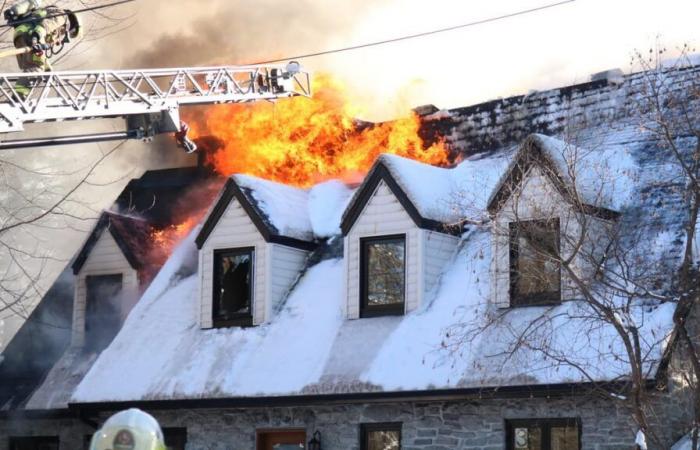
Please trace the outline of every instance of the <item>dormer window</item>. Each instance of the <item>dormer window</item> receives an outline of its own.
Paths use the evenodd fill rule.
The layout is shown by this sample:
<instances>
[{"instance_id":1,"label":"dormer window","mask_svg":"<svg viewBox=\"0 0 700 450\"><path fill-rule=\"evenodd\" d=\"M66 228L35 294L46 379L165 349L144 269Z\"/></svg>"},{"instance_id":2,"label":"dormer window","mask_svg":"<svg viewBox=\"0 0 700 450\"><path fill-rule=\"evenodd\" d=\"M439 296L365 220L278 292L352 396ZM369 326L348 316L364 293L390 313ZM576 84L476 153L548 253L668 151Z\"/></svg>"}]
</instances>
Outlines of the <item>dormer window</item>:
<instances>
[{"instance_id":1,"label":"dormer window","mask_svg":"<svg viewBox=\"0 0 700 450\"><path fill-rule=\"evenodd\" d=\"M253 281L253 267L254 247L220 250L214 251L214 275L213 312L213 323L215 327L246 326L252 326Z\"/></svg>"},{"instance_id":2,"label":"dormer window","mask_svg":"<svg viewBox=\"0 0 700 450\"><path fill-rule=\"evenodd\" d=\"M405 235L388 236L365 238L361 239L361 300L360 317L372 317L386 315L400 315L404 314L405 292Z\"/></svg>"},{"instance_id":3,"label":"dormer window","mask_svg":"<svg viewBox=\"0 0 700 450\"><path fill-rule=\"evenodd\" d=\"M86 348L98 351L102 350L108 346L119 331L121 324L121 314L119 296L123 286L123 275L118 273L113 275L95 275L87 276L85 281L86 285L85 342Z\"/></svg>"},{"instance_id":4,"label":"dormer window","mask_svg":"<svg viewBox=\"0 0 700 450\"><path fill-rule=\"evenodd\" d=\"M561 302L561 269L559 261L560 237L560 227L558 218L548 220L529 220L510 223L510 306L527 306L555 304Z\"/></svg>"}]
</instances>

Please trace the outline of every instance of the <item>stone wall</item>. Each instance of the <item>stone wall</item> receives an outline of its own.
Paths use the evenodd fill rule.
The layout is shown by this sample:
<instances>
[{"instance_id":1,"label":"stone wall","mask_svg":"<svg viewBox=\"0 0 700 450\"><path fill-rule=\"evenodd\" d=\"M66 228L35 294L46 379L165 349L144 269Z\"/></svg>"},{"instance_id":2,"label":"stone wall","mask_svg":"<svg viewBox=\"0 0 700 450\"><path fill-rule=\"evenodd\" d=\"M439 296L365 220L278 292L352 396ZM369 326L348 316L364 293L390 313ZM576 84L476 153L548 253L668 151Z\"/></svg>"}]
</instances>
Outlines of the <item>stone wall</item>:
<instances>
[{"instance_id":1,"label":"stone wall","mask_svg":"<svg viewBox=\"0 0 700 450\"><path fill-rule=\"evenodd\" d=\"M72 418L58 419L26 420L16 420L3 418L0 422L0 450L9 450L9 436L19 437L32 436L58 436L60 441L60 450L82 450L85 437L92 434L95 430L81 421Z\"/></svg>"},{"instance_id":2,"label":"stone wall","mask_svg":"<svg viewBox=\"0 0 700 450\"><path fill-rule=\"evenodd\" d=\"M315 430L321 431L323 450L359 450L359 432L361 423L385 422L402 422L402 450L501 450L505 448L505 420L529 418L580 418L582 426L582 450L633 450L636 428L625 411L605 401L584 397L553 399L477 400L441 402L408 402L330 405L326 406L160 411L153 412L163 427L186 427L188 436L187 450L255 450L256 429L304 428L309 439ZM69 445L63 445L63 433L61 450L75 449Z\"/></svg>"}]
</instances>

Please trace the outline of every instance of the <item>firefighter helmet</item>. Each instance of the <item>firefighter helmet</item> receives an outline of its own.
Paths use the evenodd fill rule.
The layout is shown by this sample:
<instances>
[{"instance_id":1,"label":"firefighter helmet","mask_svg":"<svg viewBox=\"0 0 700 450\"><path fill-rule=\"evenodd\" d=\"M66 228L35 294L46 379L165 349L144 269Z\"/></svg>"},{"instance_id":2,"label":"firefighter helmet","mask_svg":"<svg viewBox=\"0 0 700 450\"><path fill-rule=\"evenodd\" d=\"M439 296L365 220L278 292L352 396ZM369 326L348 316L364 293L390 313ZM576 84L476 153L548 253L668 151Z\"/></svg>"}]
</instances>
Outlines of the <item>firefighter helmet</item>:
<instances>
[{"instance_id":1,"label":"firefighter helmet","mask_svg":"<svg viewBox=\"0 0 700 450\"><path fill-rule=\"evenodd\" d=\"M11 22L18 20L41 7L41 0L21 0L9 8L4 11L4 16L6 21Z\"/></svg>"},{"instance_id":2,"label":"firefighter helmet","mask_svg":"<svg viewBox=\"0 0 700 450\"><path fill-rule=\"evenodd\" d=\"M90 450L166 450L162 431L157 421L150 415L138 409L133 408L118 413L109 418L100 430L95 433L91 441Z\"/></svg>"}]
</instances>

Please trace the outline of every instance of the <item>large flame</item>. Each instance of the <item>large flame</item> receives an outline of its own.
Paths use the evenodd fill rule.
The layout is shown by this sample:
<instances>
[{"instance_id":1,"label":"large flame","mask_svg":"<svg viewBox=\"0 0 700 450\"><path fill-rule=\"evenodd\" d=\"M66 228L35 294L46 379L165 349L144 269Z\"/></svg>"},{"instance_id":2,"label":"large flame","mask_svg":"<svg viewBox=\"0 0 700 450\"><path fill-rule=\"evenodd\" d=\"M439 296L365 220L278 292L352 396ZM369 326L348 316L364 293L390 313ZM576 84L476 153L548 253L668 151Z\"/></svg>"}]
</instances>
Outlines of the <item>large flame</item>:
<instances>
[{"instance_id":1,"label":"large flame","mask_svg":"<svg viewBox=\"0 0 700 450\"><path fill-rule=\"evenodd\" d=\"M437 165L448 163L448 151L441 141L427 147L419 135L420 118L416 115L380 124L359 123L355 118L361 115L361 109L353 105L341 84L326 75L315 76L313 98L296 97L272 103L221 105L192 112L185 116L194 138L214 136L221 145L215 152L206 154L207 162L220 174L226 176L236 173L244 173L296 186L306 187L324 180L337 178L352 182L360 181L380 153L390 153ZM169 255L176 246L202 218L216 191L209 188L194 194L178 208L185 212L179 223L153 231L151 237L157 255Z\"/></svg>"},{"instance_id":2,"label":"large flame","mask_svg":"<svg viewBox=\"0 0 700 450\"><path fill-rule=\"evenodd\" d=\"M432 164L447 164L448 152L441 141L426 148L419 134L420 120L416 115L381 124L358 126L356 119L362 111L353 105L341 84L324 74L314 78L314 94L312 98L297 97L272 103L238 104L212 107L199 114L191 114L185 119L189 122L194 137L213 135L223 141L223 146L207 157L209 163L221 174L245 173L288 184L305 187L327 179L338 178L348 181L358 181L371 166L380 153L392 153Z\"/></svg>"}]
</instances>

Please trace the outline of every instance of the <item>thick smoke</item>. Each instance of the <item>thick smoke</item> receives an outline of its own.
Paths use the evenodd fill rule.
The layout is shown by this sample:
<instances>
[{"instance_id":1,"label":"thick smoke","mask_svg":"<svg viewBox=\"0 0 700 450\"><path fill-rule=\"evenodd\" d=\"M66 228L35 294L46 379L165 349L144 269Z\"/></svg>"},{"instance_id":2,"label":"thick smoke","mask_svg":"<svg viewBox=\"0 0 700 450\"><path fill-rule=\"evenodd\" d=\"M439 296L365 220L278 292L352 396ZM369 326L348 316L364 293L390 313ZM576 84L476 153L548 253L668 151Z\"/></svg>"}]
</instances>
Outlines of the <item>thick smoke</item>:
<instances>
[{"instance_id":1,"label":"thick smoke","mask_svg":"<svg viewBox=\"0 0 700 450\"><path fill-rule=\"evenodd\" d=\"M356 20L372 6L376 7L387 1L361 0L350 2L307 0L284 2L278 0L240 1L212 1L204 2L149 0L148 10L140 13L148 15L150 11L165 11L166 19L159 35L152 36L153 21L140 20L135 34L143 34L149 43L125 60L124 66L128 68L182 66L206 64L244 64L304 53L322 48L334 41L339 42L351 31ZM176 10L179 17L171 17Z\"/></svg>"}]
</instances>

